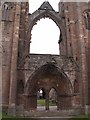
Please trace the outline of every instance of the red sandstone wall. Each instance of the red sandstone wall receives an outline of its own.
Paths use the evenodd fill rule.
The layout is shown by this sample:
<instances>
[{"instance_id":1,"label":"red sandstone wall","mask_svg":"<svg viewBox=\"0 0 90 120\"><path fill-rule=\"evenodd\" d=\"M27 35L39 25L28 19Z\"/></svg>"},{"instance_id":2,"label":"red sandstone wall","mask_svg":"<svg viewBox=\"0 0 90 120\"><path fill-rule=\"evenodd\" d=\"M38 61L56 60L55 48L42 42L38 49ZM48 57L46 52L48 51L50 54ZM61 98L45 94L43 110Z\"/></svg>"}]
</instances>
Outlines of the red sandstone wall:
<instances>
[{"instance_id":1,"label":"red sandstone wall","mask_svg":"<svg viewBox=\"0 0 90 120\"><path fill-rule=\"evenodd\" d=\"M20 4L16 3L18 4L13 4L13 7L11 8L10 9L9 19L7 20L2 21L2 33L3 41L2 39L3 47L3 63L2 70L3 74L2 79L2 89L3 87L2 93L3 105L6 106L9 104L13 106L16 104L17 78L17 66L21 63L19 62L22 61L23 55L23 51L27 51L28 45L26 44L27 36L28 17L28 3L24 3ZM66 27L65 29L66 29L67 40L60 46L62 54L73 57L76 62L79 66L80 71L79 72L76 76L76 78L79 82L80 96L80 101L83 106L87 104L88 104L88 88L89 71L89 67L87 71L87 66L88 66L89 62L89 61L88 57L89 53L86 48L89 48L88 43L88 32L89 32L85 27L85 25L83 17L83 11L88 8L88 5L85 3L78 4L72 3L64 3L64 11ZM18 65L17 64L17 60L19 60L18 63ZM88 55L86 54L88 52ZM87 60L88 62L88 64L87 64ZM18 57L19 55L19 59Z\"/></svg>"},{"instance_id":2,"label":"red sandstone wall","mask_svg":"<svg viewBox=\"0 0 90 120\"><path fill-rule=\"evenodd\" d=\"M68 53L67 54L68 56L72 56L76 62L79 66L80 71L78 72L80 73L76 74L76 78L79 82L79 86L81 99L81 103L83 106L87 104L88 104L88 76L87 72L88 74L87 67L87 58L86 54L88 43L88 30L86 28L83 14L84 10L88 9L88 4L86 3L64 3L64 6L65 10L64 8L66 22L67 36L67 49Z\"/></svg>"},{"instance_id":3,"label":"red sandstone wall","mask_svg":"<svg viewBox=\"0 0 90 120\"><path fill-rule=\"evenodd\" d=\"M18 52L18 46L19 40L23 37L24 41L25 40L25 36L22 36L25 34L22 32L24 31L26 22L26 15L25 15L28 9L28 3L7 3L9 4L9 18L7 19L2 17L2 34L3 50L2 73L3 73L2 78L3 82L2 80L2 96L3 106L8 106L8 104L12 105L12 107L15 103L16 105L16 99L17 83L17 68ZM20 52L24 51L22 47ZM23 27L23 31L22 31L21 26L23 26L22 29ZM12 6L11 8L10 6L11 4ZM2 11L3 13L3 8ZM19 44L20 45L23 43Z\"/></svg>"}]
</instances>

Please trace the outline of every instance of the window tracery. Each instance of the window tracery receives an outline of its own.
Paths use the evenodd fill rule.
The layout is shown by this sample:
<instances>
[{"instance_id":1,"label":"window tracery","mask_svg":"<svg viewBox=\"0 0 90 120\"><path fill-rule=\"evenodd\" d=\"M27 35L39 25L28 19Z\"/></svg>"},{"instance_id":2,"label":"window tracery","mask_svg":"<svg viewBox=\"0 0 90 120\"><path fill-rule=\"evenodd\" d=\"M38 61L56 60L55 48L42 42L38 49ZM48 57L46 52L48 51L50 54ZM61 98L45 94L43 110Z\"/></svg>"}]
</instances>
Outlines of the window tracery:
<instances>
[{"instance_id":1,"label":"window tracery","mask_svg":"<svg viewBox=\"0 0 90 120\"><path fill-rule=\"evenodd\" d=\"M5 21L9 21L10 17L9 18L10 12L10 11L13 7L13 4L8 2L5 2L2 6L2 20Z\"/></svg>"},{"instance_id":2,"label":"window tracery","mask_svg":"<svg viewBox=\"0 0 90 120\"><path fill-rule=\"evenodd\" d=\"M84 12L84 17L85 25L86 29L90 30L90 9L86 10Z\"/></svg>"}]
</instances>

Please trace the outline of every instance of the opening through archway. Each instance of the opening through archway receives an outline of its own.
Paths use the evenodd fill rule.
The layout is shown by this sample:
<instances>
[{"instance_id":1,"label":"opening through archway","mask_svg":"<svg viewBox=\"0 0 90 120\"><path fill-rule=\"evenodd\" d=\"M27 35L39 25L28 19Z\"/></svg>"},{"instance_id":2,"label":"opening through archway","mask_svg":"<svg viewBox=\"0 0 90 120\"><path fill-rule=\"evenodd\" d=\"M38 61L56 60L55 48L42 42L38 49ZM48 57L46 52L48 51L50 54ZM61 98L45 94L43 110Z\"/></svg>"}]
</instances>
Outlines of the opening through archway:
<instances>
[{"instance_id":1,"label":"opening through archway","mask_svg":"<svg viewBox=\"0 0 90 120\"><path fill-rule=\"evenodd\" d=\"M45 110L45 92L43 88L40 88L37 92L37 110L42 111L40 110Z\"/></svg>"},{"instance_id":2,"label":"opening through archway","mask_svg":"<svg viewBox=\"0 0 90 120\"><path fill-rule=\"evenodd\" d=\"M52 87L49 93L49 109L52 110L57 110L58 109L57 104L58 100L57 102L57 93L55 89L53 88Z\"/></svg>"},{"instance_id":3,"label":"opening through archway","mask_svg":"<svg viewBox=\"0 0 90 120\"><path fill-rule=\"evenodd\" d=\"M38 104L37 103L37 99L38 97L39 98L38 100L43 100L43 98L45 98L43 102L44 102L44 108L40 109L39 110L39 111L44 110L50 110L50 106L55 106L53 110L53 107L51 107L53 111L54 110L67 109L72 107L72 100L71 96L72 92L72 87L70 82L67 76L58 68L53 64L47 63L49 64L46 64L42 66L36 71L32 74L32 77L30 77L27 83L26 88L26 92L25 92L29 97L29 109L33 109L33 110L37 109ZM39 96L37 97L37 93L39 92ZM50 95L52 92L52 98L51 100L51 95ZM27 96L27 100L28 102L28 98ZM41 97L40 95L41 93ZM38 101L40 102L42 101Z\"/></svg>"}]
</instances>

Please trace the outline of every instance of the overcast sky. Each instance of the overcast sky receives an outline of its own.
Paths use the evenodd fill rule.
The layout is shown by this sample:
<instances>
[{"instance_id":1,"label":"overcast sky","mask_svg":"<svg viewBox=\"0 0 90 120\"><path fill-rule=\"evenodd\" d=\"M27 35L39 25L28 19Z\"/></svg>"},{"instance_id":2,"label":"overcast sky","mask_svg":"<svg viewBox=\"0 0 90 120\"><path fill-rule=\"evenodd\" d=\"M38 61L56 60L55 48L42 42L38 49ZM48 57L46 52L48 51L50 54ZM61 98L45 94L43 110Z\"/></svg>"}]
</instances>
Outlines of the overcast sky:
<instances>
[{"instance_id":1,"label":"overcast sky","mask_svg":"<svg viewBox=\"0 0 90 120\"><path fill-rule=\"evenodd\" d=\"M30 53L34 53L45 54L59 54L59 47L58 42L60 33L59 29L56 25L55 22L54 22L50 19L48 18L44 18L46 19L42 19L36 23L38 24L36 26L35 24L32 30L32 37L31 42L32 40L30 47ZM38 9L45 0L30 0L29 7L29 12L32 13ZM54 9L54 10L58 11L58 4L60 0L48 0L50 4L51 4Z\"/></svg>"},{"instance_id":2,"label":"overcast sky","mask_svg":"<svg viewBox=\"0 0 90 120\"><path fill-rule=\"evenodd\" d=\"M31 14L33 12L39 8L43 2L48 1L52 6L54 8L54 10L58 11L58 4L60 2L60 0L29 0L29 3L30 5L29 5L29 10ZM61 1L62 1L62 0Z\"/></svg>"}]
</instances>

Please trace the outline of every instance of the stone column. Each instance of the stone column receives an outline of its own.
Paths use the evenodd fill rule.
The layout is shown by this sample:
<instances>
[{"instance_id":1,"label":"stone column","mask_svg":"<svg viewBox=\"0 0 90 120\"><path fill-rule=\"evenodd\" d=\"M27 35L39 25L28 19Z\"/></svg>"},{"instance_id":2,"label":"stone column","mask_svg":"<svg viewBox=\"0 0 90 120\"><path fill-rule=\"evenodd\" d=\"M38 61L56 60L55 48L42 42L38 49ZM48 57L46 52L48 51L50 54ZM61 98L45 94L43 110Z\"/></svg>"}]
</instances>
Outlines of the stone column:
<instances>
[{"instance_id":1,"label":"stone column","mask_svg":"<svg viewBox=\"0 0 90 120\"><path fill-rule=\"evenodd\" d=\"M88 50L86 51L88 51L87 55L88 59L87 68L88 66L88 113L90 113L90 30L88 30ZM90 1L88 4L88 8L90 9Z\"/></svg>"},{"instance_id":2,"label":"stone column","mask_svg":"<svg viewBox=\"0 0 90 120\"><path fill-rule=\"evenodd\" d=\"M49 92L46 92L45 100L45 104L46 110L49 110Z\"/></svg>"},{"instance_id":3,"label":"stone column","mask_svg":"<svg viewBox=\"0 0 90 120\"><path fill-rule=\"evenodd\" d=\"M88 111L90 114L90 41L89 42L88 46L89 44L88 48L89 46L88 51L88 58L89 56L88 61L88 68L89 66L88 71L88 106L89 104L88 109L89 111ZM90 34L90 30L89 32L89 36L88 40L90 40Z\"/></svg>"},{"instance_id":4,"label":"stone column","mask_svg":"<svg viewBox=\"0 0 90 120\"><path fill-rule=\"evenodd\" d=\"M90 113L90 29L88 32L88 54L87 52L88 56L88 66L87 64L88 70L88 109L89 111L88 112Z\"/></svg>"},{"instance_id":5,"label":"stone column","mask_svg":"<svg viewBox=\"0 0 90 120\"><path fill-rule=\"evenodd\" d=\"M19 32L20 30L19 41L19 52L18 50L19 54L19 58L18 59L19 65L21 65L22 59L26 57L23 56L26 56L27 53L29 53L27 49L28 49L28 44L27 43L28 39L27 32L28 29L27 28L29 27L28 22L28 8L29 10L28 6L28 2L22 2L21 5L21 15L20 24L20 28Z\"/></svg>"},{"instance_id":6,"label":"stone column","mask_svg":"<svg viewBox=\"0 0 90 120\"><path fill-rule=\"evenodd\" d=\"M17 64L18 50L18 45L19 35L19 31L20 17L20 10L21 6L19 5L22 3L16 3L15 17L14 20L14 28L13 39L12 50L11 65L10 81L10 87L9 102L9 112L8 110L9 114L14 115L15 115L15 111L16 107L15 109L16 105L16 98L17 84Z\"/></svg>"},{"instance_id":7,"label":"stone column","mask_svg":"<svg viewBox=\"0 0 90 120\"><path fill-rule=\"evenodd\" d=\"M26 94L28 95L24 95L25 99L25 104L24 102L25 106L25 110L28 111L36 110L37 106L37 95L30 95Z\"/></svg>"},{"instance_id":8,"label":"stone column","mask_svg":"<svg viewBox=\"0 0 90 120\"><path fill-rule=\"evenodd\" d=\"M72 100L70 96L66 96L62 95L64 96L59 96L59 109L64 110L71 109L72 105Z\"/></svg>"},{"instance_id":9,"label":"stone column","mask_svg":"<svg viewBox=\"0 0 90 120\"><path fill-rule=\"evenodd\" d=\"M57 110L60 110L60 106L59 101L60 101L59 96L58 94L57 99Z\"/></svg>"},{"instance_id":10,"label":"stone column","mask_svg":"<svg viewBox=\"0 0 90 120\"><path fill-rule=\"evenodd\" d=\"M2 102L2 52L3 54L2 45L2 24L1 22L0 24L0 113L2 110L2 106L1 108ZM2 14L1 9L2 9L1 5L1 1L0 4L0 23L1 21L1 18Z\"/></svg>"},{"instance_id":11,"label":"stone column","mask_svg":"<svg viewBox=\"0 0 90 120\"><path fill-rule=\"evenodd\" d=\"M69 3L67 2L66 1L64 5L65 7L65 15L66 25L67 39L67 55L68 57L72 56L72 50L71 41L70 30L70 26L69 21L70 23L69 18L70 20L69 12L69 8L68 10L69 6Z\"/></svg>"},{"instance_id":12,"label":"stone column","mask_svg":"<svg viewBox=\"0 0 90 120\"><path fill-rule=\"evenodd\" d=\"M78 51L77 53L78 47L77 49L78 46L77 45L78 43L76 37L76 16L75 5L77 4L72 2L67 4L70 5L68 7L69 11L69 15L68 28L71 30L69 32L71 41L69 42L71 42L70 45L70 46L72 50L72 56L74 59L75 61L76 59L76 58Z\"/></svg>"},{"instance_id":13,"label":"stone column","mask_svg":"<svg viewBox=\"0 0 90 120\"><path fill-rule=\"evenodd\" d=\"M78 15L78 24L79 34L78 32L79 39L78 39L80 46L80 55L79 53L80 59L80 87L81 101L82 107L85 113L85 107L88 103L88 87L87 72L87 68L86 53L85 45L84 34L83 27L82 14L83 10L82 12L82 7L83 3L77 3L77 7L78 7L77 11Z\"/></svg>"},{"instance_id":14,"label":"stone column","mask_svg":"<svg viewBox=\"0 0 90 120\"><path fill-rule=\"evenodd\" d=\"M2 33L2 45L0 47L2 46L2 105L3 111L7 112L9 101L9 96L10 80L10 75L11 63L12 47L13 32L13 28L14 22L13 23L14 13L14 5L13 8L9 10L10 13L13 12L11 13L13 14L9 14L9 18L10 17L13 19L3 20L2 19L1 24L2 26L0 28L2 28L1 35Z\"/></svg>"}]
</instances>

